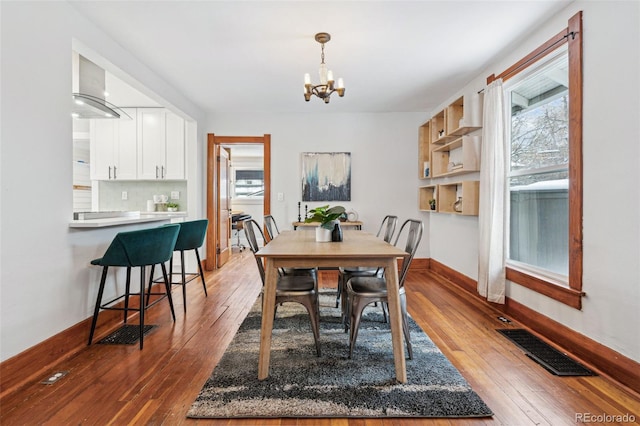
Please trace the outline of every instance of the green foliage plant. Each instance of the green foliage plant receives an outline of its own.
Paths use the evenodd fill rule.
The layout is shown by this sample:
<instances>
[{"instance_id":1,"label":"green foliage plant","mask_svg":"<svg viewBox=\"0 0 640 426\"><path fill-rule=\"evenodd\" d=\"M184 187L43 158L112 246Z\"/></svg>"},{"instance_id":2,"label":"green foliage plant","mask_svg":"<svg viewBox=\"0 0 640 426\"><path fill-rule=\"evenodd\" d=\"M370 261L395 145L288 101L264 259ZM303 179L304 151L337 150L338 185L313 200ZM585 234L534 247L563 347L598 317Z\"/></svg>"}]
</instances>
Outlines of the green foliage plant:
<instances>
[{"instance_id":1,"label":"green foliage plant","mask_svg":"<svg viewBox=\"0 0 640 426\"><path fill-rule=\"evenodd\" d=\"M328 204L324 206L318 207L309 210L307 214L307 218L305 219L305 223L320 222L321 226L326 229L333 230L333 222L339 218L345 212L345 208L342 206L335 206L330 208Z\"/></svg>"}]
</instances>

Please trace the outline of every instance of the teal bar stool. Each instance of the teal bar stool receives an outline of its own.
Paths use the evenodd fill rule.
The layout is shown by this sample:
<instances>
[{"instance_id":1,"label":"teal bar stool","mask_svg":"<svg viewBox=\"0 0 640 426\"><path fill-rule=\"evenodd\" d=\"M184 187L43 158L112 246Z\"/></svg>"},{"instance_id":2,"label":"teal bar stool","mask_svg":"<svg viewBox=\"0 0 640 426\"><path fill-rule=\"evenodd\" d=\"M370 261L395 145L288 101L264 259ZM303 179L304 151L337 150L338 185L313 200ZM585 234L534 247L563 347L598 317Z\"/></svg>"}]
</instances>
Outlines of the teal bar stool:
<instances>
[{"instance_id":1,"label":"teal bar stool","mask_svg":"<svg viewBox=\"0 0 640 426\"><path fill-rule=\"evenodd\" d=\"M206 297L208 297L205 279L198 250L203 245L208 225L208 219L206 219L184 222L180 223L180 231L175 245L174 252L180 252L181 268L180 272L173 272L173 256L171 257L169 265L169 276L173 285L182 285L184 312L186 312L186 284L199 277L201 278L204 292ZM185 271L185 260L184 251L194 250L197 262L199 273L191 273ZM178 281L172 280L174 276L178 276L182 279ZM147 296L147 304L149 300L149 296ZM162 280L157 280L154 282L159 282Z\"/></svg>"},{"instance_id":2,"label":"teal bar stool","mask_svg":"<svg viewBox=\"0 0 640 426\"><path fill-rule=\"evenodd\" d=\"M102 258L92 260L91 265L103 266L103 271L94 312L88 344L91 345L100 310L124 310L124 323L126 323L128 311L138 311L140 318L140 336L139 341L141 350L143 346L144 316L146 310L165 297L161 297L151 304L145 303L145 267L160 264L162 268L166 293L156 293L168 298L172 316L175 322L175 316L171 294L171 287L166 270L165 263L171 259L181 226L176 224L156 228L118 233L106 251ZM126 267L127 271L125 294L114 298L103 304L102 299L109 266ZM140 267L140 301L138 309L129 307L129 296L136 296L130 293L130 276L132 267ZM124 307L114 306L112 304L124 298ZM152 281L153 273L148 280Z\"/></svg>"}]
</instances>

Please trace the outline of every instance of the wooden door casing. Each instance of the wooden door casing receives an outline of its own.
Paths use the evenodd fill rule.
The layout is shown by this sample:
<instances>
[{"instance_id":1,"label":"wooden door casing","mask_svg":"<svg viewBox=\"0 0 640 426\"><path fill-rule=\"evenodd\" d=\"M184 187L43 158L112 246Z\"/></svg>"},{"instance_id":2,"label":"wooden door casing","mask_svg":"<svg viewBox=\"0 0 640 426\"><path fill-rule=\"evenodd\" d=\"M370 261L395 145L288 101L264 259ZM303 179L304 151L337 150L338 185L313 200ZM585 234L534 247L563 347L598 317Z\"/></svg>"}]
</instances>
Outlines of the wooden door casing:
<instances>
[{"instance_id":1,"label":"wooden door casing","mask_svg":"<svg viewBox=\"0 0 640 426\"><path fill-rule=\"evenodd\" d=\"M217 230L218 214L216 181L218 172L217 168L216 151L216 146L226 146L236 144L262 144L263 148L264 176L264 180L263 215L271 214L270 206L271 182L271 152L270 145L271 139L269 133L262 136L217 136L211 132L207 136L207 191L206 195L207 205L207 217L210 223L209 228L212 232L207 232L206 239L206 259L204 263L206 270L212 270L216 269L218 263L217 256L217 242L219 238Z\"/></svg>"},{"instance_id":2,"label":"wooden door casing","mask_svg":"<svg viewBox=\"0 0 640 426\"><path fill-rule=\"evenodd\" d=\"M216 267L220 268L228 261L231 250L230 244L231 230L231 218L230 185L229 179L230 171L230 163L229 152L223 147L218 145L216 148L216 168L218 172L216 176L217 199L216 200L218 221L216 223L218 237L216 242L217 248L217 258Z\"/></svg>"}]
</instances>

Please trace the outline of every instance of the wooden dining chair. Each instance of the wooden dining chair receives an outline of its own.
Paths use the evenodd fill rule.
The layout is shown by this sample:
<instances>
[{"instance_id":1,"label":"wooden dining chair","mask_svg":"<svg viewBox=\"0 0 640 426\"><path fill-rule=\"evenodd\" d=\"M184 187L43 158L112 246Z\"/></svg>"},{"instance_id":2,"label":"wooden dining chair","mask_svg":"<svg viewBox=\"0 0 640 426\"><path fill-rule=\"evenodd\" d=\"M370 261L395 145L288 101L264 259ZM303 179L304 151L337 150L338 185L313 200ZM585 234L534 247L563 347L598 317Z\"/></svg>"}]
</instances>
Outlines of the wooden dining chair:
<instances>
[{"instance_id":1,"label":"wooden dining chair","mask_svg":"<svg viewBox=\"0 0 640 426\"><path fill-rule=\"evenodd\" d=\"M279 274L277 284L275 305L277 311L277 306L282 303L289 302L299 303L305 307L309 315L315 342L317 356L321 357L321 350L319 342L319 297L317 285L317 274L283 275ZM260 248L257 241L258 234L265 241L264 235L258 223L254 219L244 220L243 227L250 249L254 255L259 271L264 289L265 279L265 270L262 259L255 255Z\"/></svg>"},{"instance_id":2,"label":"wooden dining chair","mask_svg":"<svg viewBox=\"0 0 640 426\"><path fill-rule=\"evenodd\" d=\"M368 305L375 302L388 303L387 283L384 276L370 276L368 277L353 277L346 282L346 289L348 300L349 329L350 333L349 344L349 359L353 353L363 310ZM403 223L393 245L397 246L404 242L404 251L410 255L404 258L398 279L403 331L410 360L413 358L408 321L406 295L404 284L410 265L422 237L424 227L421 220L409 219Z\"/></svg>"}]
</instances>

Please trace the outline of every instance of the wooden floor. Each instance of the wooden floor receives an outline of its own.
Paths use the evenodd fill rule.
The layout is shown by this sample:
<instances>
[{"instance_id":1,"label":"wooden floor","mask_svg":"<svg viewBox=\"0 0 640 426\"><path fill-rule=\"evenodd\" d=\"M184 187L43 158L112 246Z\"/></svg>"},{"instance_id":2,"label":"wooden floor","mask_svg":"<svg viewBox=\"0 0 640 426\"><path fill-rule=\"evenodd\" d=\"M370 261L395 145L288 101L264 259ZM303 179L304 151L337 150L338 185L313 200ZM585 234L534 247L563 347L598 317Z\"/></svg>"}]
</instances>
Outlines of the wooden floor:
<instances>
[{"instance_id":1,"label":"wooden floor","mask_svg":"<svg viewBox=\"0 0 640 426\"><path fill-rule=\"evenodd\" d=\"M260 291L261 285L252 254L246 251L232 256L231 261L221 270L207 274L208 298L197 281L188 286L188 312L184 315L180 290L177 286L174 292L177 321L172 323L167 304L162 303L149 310L146 323L159 325L145 340L144 350L140 351L137 345L91 345L76 356L60 364L52 371L69 371L67 375L53 385L32 383L0 400L0 421L1 425L36 424L64 425L79 424L102 425L146 424L277 425L394 425L443 424L574 425L587 416L635 416L634 423L640 422L640 399L605 377L558 377L550 374L533 362L494 329L506 327L496 318L500 315L481 302L427 271L410 272L406 283L410 313L494 412L494 417L483 419L390 419L289 419L191 420L185 417L188 409L219 360ZM335 272L321 272L321 285L327 287L335 285ZM520 327L515 323L507 326Z\"/></svg>"}]
</instances>

